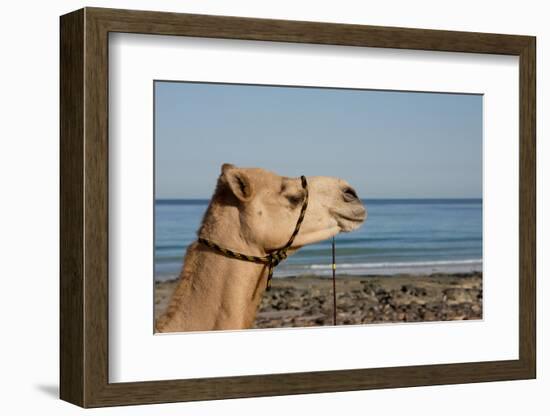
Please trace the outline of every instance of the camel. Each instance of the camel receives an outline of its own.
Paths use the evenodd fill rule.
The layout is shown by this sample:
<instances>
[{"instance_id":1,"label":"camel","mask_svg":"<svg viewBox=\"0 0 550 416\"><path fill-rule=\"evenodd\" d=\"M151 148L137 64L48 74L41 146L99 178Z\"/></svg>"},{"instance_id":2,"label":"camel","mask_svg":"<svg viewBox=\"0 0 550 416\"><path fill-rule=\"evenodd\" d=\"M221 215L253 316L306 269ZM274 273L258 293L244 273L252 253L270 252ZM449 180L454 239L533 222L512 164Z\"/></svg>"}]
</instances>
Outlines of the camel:
<instances>
[{"instance_id":1,"label":"camel","mask_svg":"<svg viewBox=\"0 0 550 416\"><path fill-rule=\"evenodd\" d=\"M295 228L305 194L300 178L284 177L260 168L242 168L223 163L214 193L198 231L198 237L208 239L231 250L253 256L264 256L284 246ZM165 312L155 322L156 332L176 332L248 329L253 325L259 304L266 287L268 266L227 257L196 241L188 247L177 286ZM307 177L308 203L303 223L290 248L292 253L303 246L330 238L341 232L349 232L358 228L366 219L367 211L353 188L344 180L332 177Z\"/></svg>"}]
</instances>

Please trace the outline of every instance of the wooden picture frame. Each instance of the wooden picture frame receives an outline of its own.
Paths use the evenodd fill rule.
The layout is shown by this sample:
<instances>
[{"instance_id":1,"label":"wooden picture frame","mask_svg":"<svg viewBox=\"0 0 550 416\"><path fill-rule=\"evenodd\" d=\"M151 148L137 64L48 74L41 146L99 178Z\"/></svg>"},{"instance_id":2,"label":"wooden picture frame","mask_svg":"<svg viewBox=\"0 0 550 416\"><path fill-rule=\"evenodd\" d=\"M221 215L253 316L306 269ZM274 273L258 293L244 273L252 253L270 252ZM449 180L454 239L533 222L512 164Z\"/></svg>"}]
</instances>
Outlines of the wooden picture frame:
<instances>
[{"instance_id":1,"label":"wooden picture frame","mask_svg":"<svg viewBox=\"0 0 550 416\"><path fill-rule=\"evenodd\" d=\"M535 37L523 36L291 21L92 8L86 8L61 16L60 54L61 78L60 105L61 175L60 312L60 398L83 407L92 407L342 391L536 378L535 267L536 263L535 94ZM519 234L519 360L514 360L297 373L122 383L109 383L108 374L108 89L108 35L114 32L287 42L511 55L519 56L520 75L519 108L520 131Z\"/></svg>"}]
</instances>

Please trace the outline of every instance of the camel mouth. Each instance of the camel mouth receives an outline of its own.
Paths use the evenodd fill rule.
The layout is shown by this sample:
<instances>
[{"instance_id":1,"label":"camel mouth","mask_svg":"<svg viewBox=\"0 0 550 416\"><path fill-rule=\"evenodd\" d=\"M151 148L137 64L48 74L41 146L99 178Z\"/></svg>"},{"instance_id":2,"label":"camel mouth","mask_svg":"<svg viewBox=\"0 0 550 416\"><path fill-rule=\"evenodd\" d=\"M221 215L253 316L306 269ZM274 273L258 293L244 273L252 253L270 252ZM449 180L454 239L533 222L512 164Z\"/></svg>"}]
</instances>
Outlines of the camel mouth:
<instances>
[{"instance_id":1,"label":"camel mouth","mask_svg":"<svg viewBox=\"0 0 550 416\"><path fill-rule=\"evenodd\" d=\"M338 213L336 215L336 220L342 232L350 232L360 227L365 221L367 217L367 212L364 207L360 212L354 212L353 215Z\"/></svg>"}]
</instances>

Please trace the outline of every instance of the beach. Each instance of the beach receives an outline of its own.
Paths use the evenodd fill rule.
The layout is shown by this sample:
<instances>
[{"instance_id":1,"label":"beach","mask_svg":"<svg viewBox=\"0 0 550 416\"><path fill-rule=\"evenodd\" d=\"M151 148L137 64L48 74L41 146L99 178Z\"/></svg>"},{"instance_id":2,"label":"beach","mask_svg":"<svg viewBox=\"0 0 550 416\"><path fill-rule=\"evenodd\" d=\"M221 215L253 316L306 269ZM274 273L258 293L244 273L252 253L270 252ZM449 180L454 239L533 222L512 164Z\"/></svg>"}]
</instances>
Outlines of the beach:
<instances>
[{"instance_id":1,"label":"beach","mask_svg":"<svg viewBox=\"0 0 550 416\"><path fill-rule=\"evenodd\" d=\"M436 273L428 275L415 275L401 274L389 276L338 276L336 283L337 325L374 324L379 323L466 320L482 319L482 275L479 271L470 273ZM309 275L296 277L281 277L273 279L272 290L264 293L254 326L254 328L307 327L333 325L333 301L332 282L330 278ZM155 317L163 312L177 283L176 279L155 282Z\"/></svg>"}]
</instances>

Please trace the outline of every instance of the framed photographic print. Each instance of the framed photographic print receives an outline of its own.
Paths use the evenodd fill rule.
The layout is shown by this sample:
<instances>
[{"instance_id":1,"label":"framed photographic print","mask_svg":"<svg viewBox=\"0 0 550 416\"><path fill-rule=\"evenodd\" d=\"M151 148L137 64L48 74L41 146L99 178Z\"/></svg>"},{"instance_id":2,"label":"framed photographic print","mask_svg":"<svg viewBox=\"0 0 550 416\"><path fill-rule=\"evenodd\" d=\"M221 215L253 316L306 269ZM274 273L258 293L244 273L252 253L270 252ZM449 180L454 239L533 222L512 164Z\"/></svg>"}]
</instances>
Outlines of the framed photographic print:
<instances>
[{"instance_id":1,"label":"framed photographic print","mask_svg":"<svg viewBox=\"0 0 550 416\"><path fill-rule=\"evenodd\" d=\"M91 8L61 16L61 398L84 407L91 407L535 378L536 373L535 294L535 37Z\"/></svg>"}]
</instances>

